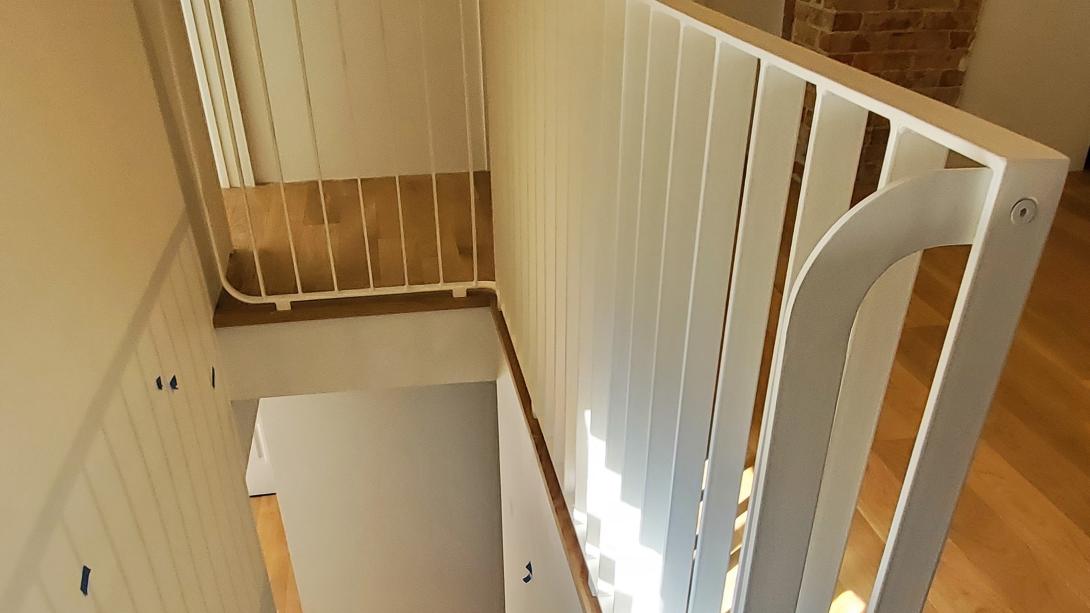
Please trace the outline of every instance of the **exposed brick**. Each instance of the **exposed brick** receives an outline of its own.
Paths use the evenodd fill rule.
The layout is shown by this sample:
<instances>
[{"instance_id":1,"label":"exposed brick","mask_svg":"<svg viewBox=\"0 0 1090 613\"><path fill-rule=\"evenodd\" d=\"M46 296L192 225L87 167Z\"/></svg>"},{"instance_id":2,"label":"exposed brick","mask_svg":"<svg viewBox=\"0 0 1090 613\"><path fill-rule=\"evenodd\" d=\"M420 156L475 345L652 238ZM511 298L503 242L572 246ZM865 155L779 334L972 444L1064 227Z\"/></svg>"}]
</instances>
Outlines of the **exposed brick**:
<instances>
[{"instance_id":1,"label":"exposed brick","mask_svg":"<svg viewBox=\"0 0 1090 613\"><path fill-rule=\"evenodd\" d=\"M950 49L968 49L971 45L974 39L974 32L956 32L949 32L950 40Z\"/></svg>"},{"instance_id":2,"label":"exposed brick","mask_svg":"<svg viewBox=\"0 0 1090 613\"><path fill-rule=\"evenodd\" d=\"M919 29L923 26L926 16L922 11L888 11L877 13L864 13L860 29L866 31L903 31Z\"/></svg>"},{"instance_id":3,"label":"exposed brick","mask_svg":"<svg viewBox=\"0 0 1090 613\"><path fill-rule=\"evenodd\" d=\"M935 31L910 31L908 32L894 32L886 34L883 39L887 41L887 48L891 50L922 50L951 49L950 33Z\"/></svg>"},{"instance_id":4,"label":"exposed brick","mask_svg":"<svg viewBox=\"0 0 1090 613\"><path fill-rule=\"evenodd\" d=\"M977 13L973 11L954 11L950 12L928 12L924 14L922 24L923 29L936 30L946 30L969 31L975 28L977 17Z\"/></svg>"},{"instance_id":5,"label":"exposed brick","mask_svg":"<svg viewBox=\"0 0 1090 613\"><path fill-rule=\"evenodd\" d=\"M851 65L865 71L873 73L878 73L885 70L896 69L902 69L910 67L914 61L914 54L907 52L878 52L874 53L860 53L853 56Z\"/></svg>"},{"instance_id":6,"label":"exposed brick","mask_svg":"<svg viewBox=\"0 0 1090 613\"><path fill-rule=\"evenodd\" d=\"M828 31L833 28L835 13L831 10L816 6L811 4L799 2L796 8L794 27L796 30L801 25L808 25L815 28Z\"/></svg>"},{"instance_id":7,"label":"exposed brick","mask_svg":"<svg viewBox=\"0 0 1090 613\"><path fill-rule=\"evenodd\" d=\"M960 70L947 70L942 72L939 82L940 85L945 87L950 86L960 86L964 84L965 73Z\"/></svg>"},{"instance_id":8,"label":"exposed brick","mask_svg":"<svg viewBox=\"0 0 1090 613\"><path fill-rule=\"evenodd\" d=\"M836 60L869 72L889 81L949 104L958 104L965 77L965 60L972 44L982 0L786 0L794 12L791 28L792 40ZM889 133L889 122L872 114L869 119L862 148L855 193L855 202L873 191L879 179ZM805 102L796 161L796 176L801 177L814 107L812 92L808 92Z\"/></svg>"},{"instance_id":9,"label":"exposed brick","mask_svg":"<svg viewBox=\"0 0 1090 613\"><path fill-rule=\"evenodd\" d=\"M859 11L863 12L872 11L886 11L895 8L897 0L826 0L823 4L827 7L839 11Z\"/></svg>"},{"instance_id":10,"label":"exposed brick","mask_svg":"<svg viewBox=\"0 0 1090 613\"><path fill-rule=\"evenodd\" d=\"M953 10L958 8L962 0L896 0L896 8L901 9L916 9L939 10Z\"/></svg>"},{"instance_id":11,"label":"exposed brick","mask_svg":"<svg viewBox=\"0 0 1090 613\"><path fill-rule=\"evenodd\" d=\"M841 53L852 53L872 51L872 41L871 37L863 35L857 32L830 32L822 34L815 48L828 54Z\"/></svg>"},{"instance_id":12,"label":"exposed brick","mask_svg":"<svg viewBox=\"0 0 1090 613\"><path fill-rule=\"evenodd\" d=\"M966 50L941 50L937 51L927 50L921 50L913 54L913 67L929 69L950 69L959 68L962 60L966 55Z\"/></svg>"},{"instance_id":13,"label":"exposed brick","mask_svg":"<svg viewBox=\"0 0 1090 613\"><path fill-rule=\"evenodd\" d=\"M810 24L805 22L796 21L794 25L793 40L802 45L809 48L819 48L818 44L822 31Z\"/></svg>"},{"instance_id":14,"label":"exposed brick","mask_svg":"<svg viewBox=\"0 0 1090 613\"><path fill-rule=\"evenodd\" d=\"M950 105L956 105L960 97L961 87L936 87L932 88L921 88L916 91L935 99Z\"/></svg>"},{"instance_id":15,"label":"exposed brick","mask_svg":"<svg viewBox=\"0 0 1090 613\"><path fill-rule=\"evenodd\" d=\"M915 89L923 87L932 87L941 85L943 72L931 70L918 70L911 69L907 70L894 70L875 73L884 79L910 89Z\"/></svg>"},{"instance_id":16,"label":"exposed brick","mask_svg":"<svg viewBox=\"0 0 1090 613\"><path fill-rule=\"evenodd\" d=\"M790 39L793 31L793 26L795 19L795 11L797 0L787 0L785 3L781 34L783 38Z\"/></svg>"},{"instance_id":17,"label":"exposed brick","mask_svg":"<svg viewBox=\"0 0 1090 613\"><path fill-rule=\"evenodd\" d=\"M863 18L863 13L848 12L850 13L834 13L831 26L832 31L853 31L858 30L861 26Z\"/></svg>"}]
</instances>

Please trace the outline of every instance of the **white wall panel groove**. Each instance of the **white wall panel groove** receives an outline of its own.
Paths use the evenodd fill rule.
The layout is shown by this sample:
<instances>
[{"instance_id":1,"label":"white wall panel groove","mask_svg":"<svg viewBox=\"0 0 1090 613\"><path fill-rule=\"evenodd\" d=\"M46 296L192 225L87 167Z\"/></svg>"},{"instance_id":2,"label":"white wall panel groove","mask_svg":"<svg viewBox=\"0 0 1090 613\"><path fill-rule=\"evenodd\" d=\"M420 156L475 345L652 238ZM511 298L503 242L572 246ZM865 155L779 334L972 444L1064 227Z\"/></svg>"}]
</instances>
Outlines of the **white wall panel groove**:
<instances>
[{"instance_id":1,"label":"white wall panel groove","mask_svg":"<svg viewBox=\"0 0 1090 613\"><path fill-rule=\"evenodd\" d=\"M86 610L88 603L97 611L270 611L272 602L245 489L241 452L221 373L213 390L210 373L217 360L209 308L192 235L186 225L179 225L178 238L170 242L160 274L153 278L145 312L137 317L130 336L120 349L119 368L107 376L108 399L97 421L84 426L89 442L82 457L72 458L70 487L57 493L60 512L54 521L46 514L36 529L47 534L34 573L34 590L16 610L36 611L34 601L47 603L48 611ZM88 597L78 592L81 565L91 567ZM178 390L170 389L171 378L177 377Z\"/></svg>"}]
</instances>

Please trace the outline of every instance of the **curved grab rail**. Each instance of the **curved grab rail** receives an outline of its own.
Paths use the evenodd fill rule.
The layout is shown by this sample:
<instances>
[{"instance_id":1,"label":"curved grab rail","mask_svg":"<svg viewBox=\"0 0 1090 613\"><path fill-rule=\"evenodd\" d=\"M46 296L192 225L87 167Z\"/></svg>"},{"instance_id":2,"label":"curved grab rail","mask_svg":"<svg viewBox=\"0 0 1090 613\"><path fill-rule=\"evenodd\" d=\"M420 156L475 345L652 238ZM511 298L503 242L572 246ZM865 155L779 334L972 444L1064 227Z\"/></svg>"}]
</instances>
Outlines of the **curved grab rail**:
<instances>
[{"instance_id":1,"label":"curved grab rail","mask_svg":"<svg viewBox=\"0 0 1090 613\"><path fill-rule=\"evenodd\" d=\"M964 170L943 170L900 181L870 196L835 223L813 250L790 294L784 329L778 336L770 414L762 426L763 445L758 461L761 468L750 512L751 521L746 530L735 611L795 611L841 379L852 326L860 304L870 287L888 268L906 256L928 248L972 243L992 173L989 169ZM776 540L776 547L766 546L769 539Z\"/></svg>"},{"instance_id":2,"label":"curved grab rail","mask_svg":"<svg viewBox=\"0 0 1090 613\"><path fill-rule=\"evenodd\" d=\"M643 0L664 7L678 16L685 16L716 34L731 40L732 45L770 65L777 67L888 119L895 124L919 131L940 144L986 166L991 166L1011 160L1041 159L1064 160L1064 156L1056 150L967 112L900 86L737 20L691 0Z\"/></svg>"}]
</instances>

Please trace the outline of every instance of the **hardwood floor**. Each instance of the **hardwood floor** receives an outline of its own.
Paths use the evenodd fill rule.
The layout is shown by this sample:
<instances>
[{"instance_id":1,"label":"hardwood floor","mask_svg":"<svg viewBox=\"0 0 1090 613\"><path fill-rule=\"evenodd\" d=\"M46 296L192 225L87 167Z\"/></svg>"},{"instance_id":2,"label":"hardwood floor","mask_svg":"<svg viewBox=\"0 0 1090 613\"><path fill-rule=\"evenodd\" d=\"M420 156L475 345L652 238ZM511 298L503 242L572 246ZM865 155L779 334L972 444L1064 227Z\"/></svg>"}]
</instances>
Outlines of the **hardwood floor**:
<instances>
[{"instance_id":1,"label":"hardwood floor","mask_svg":"<svg viewBox=\"0 0 1090 613\"><path fill-rule=\"evenodd\" d=\"M1090 611L1090 173L1071 173L1068 184L964 489L925 609L932 612L1007 611L1020 613ZM866 472L838 582L835 612L863 611L878 567L968 254L967 247L934 249L924 254ZM756 439L751 440L751 464Z\"/></svg>"},{"instance_id":2,"label":"hardwood floor","mask_svg":"<svg viewBox=\"0 0 1090 613\"><path fill-rule=\"evenodd\" d=\"M282 613L301 613L300 599L288 548L281 515L276 495L250 497L251 508L254 515L256 526L277 612Z\"/></svg>"},{"instance_id":3,"label":"hardwood floor","mask_svg":"<svg viewBox=\"0 0 1090 613\"><path fill-rule=\"evenodd\" d=\"M438 247L441 243L444 282L473 280L473 225L471 221L469 173L436 174L434 193L431 175L392 177L322 181L325 209L317 181L264 185L223 190L234 250L228 266L228 279L245 294L260 295L260 289L250 232L251 223L267 294L295 293L296 281L292 261L293 245L299 268L299 279L305 292L334 289L329 254L332 250L338 284L342 290L369 287L368 252L375 287L388 287L406 284L406 266L409 284L428 284L440 281ZM490 178L488 172L473 173L475 204L479 280L494 280ZM404 234L404 255L402 251L402 227L398 212L399 187ZM330 230L327 241L325 219Z\"/></svg>"}]
</instances>

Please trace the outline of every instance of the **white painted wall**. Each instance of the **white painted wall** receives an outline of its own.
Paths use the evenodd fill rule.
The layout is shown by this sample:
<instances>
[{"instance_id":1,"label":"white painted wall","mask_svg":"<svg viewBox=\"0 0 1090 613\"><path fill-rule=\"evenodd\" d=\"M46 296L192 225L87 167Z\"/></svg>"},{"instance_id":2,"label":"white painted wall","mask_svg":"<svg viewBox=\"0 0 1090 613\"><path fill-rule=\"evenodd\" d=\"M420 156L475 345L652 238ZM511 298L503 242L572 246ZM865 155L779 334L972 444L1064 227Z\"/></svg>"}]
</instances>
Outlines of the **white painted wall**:
<instances>
[{"instance_id":1,"label":"white painted wall","mask_svg":"<svg viewBox=\"0 0 1090 613\"><path fill-rule=\"evenodd\" d=\"M243 488L241 467L226 407L209 387L206 370L214 357L207 297L184 211L183 197L153 81L137 11L133 2L75 3L60 0L0 2L0 68L4 88L0 100L0 180L4 219L0 226L2 352L0 360L0 544L0 611L185 611L229 602L230 610L269 611L271 606ZM157 374L179 373L185 388L171 395L148 388ZM92 568L90 597L83 597L78 589L83 564Z\"/></svg>"},{"instance_id":2,"label":"white painted wall","mask_svg":"<svg viewBox=\"0 0 1090 613\"><path fill-rule=\"evenodd\" d=\"M417 613L425 611L500 613L504 608L501 572L501 540L495 385L481 383L266 399L261 402L260 418L274 464L277 490L303 610L319 612L372 611L386 613Z\"/></svg>"},{"instance_id":3,"label":"white painted wall","mask_svg":"<svg viewBox=\"0 0 1090 613\"><path fill-rule=\"evenodd\" d=\"M488 381L495 381L499 360L498 343L489 309L460 310L386 315L217 329L224 358L224 369L231 374L233 400L342 391Z\"/></svg>"},{"instance_id":4,"label":"white painted wall","mask_svg":"<svg viewBox=\"0 0 1090 613\"><path fill-rule=\"evenodd\" d=\"M987 0L983 5L976 39L970 56L961 106L966 110L1053 147L1071 158L1073 169L1081 169L1090 145L1090 37L1086 34L1090 21L1090 3L1085 0Z\"/></svg>"},{"instance_id":5,"label":"white painted wall","mask_svg":"<svg viewBox=\"0 0 1090 613\"><path fill-rule=\"evenodd\" d=\"M781 35L784 10L784 0L696 0L701 4L705 5L729 16L774 34Z\"/></svg>"},{"instance_id":6,"label":"white painted wall","mask_svg":"<svg viewBox=\"0 0 1090 613\"><path fill-rule=\"evenodd\" d=\"M504 590L507 613L575 613L581 611L578 597L533 444L509 370L505 363L496 384L502 506ZM532 563L533 577L530 582L524 582L527 563Z\"/></svg>"},{"instance_id":7,"label":"white painted wall","mask_svg":"<svg viewBox=\"0 0 1090 613\"><path fill-rule=\"evenodd\" d=\"M461 171L487 168L485 146L477 7L477 0L311 0L297 2L304 60L297 44L295 15L292 0L266 0L254 3L258 36L256 40L247 2L222 2L255 174L257 182L280 181L271 125L275 130L285 181L299 181L317 177L332 178L369 177ZM273 118L270 123L255 41L260 41ZM308 84L316 129L311 130L307 102Z\"/></svg>"}]
</instances>

